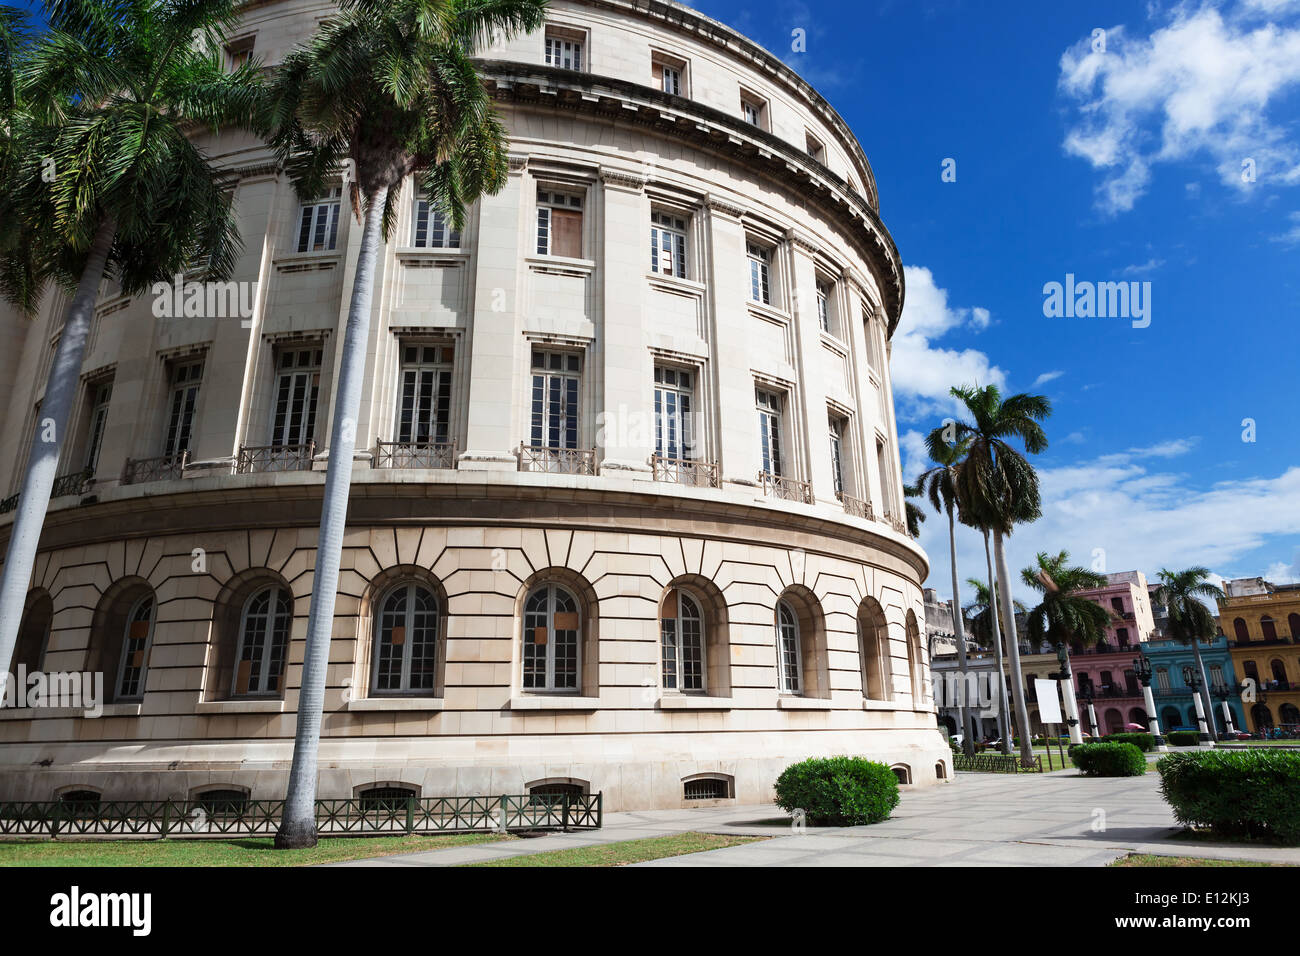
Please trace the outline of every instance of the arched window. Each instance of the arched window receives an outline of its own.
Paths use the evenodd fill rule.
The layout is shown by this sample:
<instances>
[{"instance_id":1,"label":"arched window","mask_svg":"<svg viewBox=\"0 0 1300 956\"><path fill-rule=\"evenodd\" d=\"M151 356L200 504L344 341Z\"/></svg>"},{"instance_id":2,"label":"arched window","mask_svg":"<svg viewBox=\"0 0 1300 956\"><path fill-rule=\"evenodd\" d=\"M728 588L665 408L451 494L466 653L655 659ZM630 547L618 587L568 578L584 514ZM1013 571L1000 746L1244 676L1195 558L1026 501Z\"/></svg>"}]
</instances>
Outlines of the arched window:
<instances>
[{"instance_id":1,"label":"arched window","mask_svg":"<svg viewBox=\"0 0 1300 956\"><path fill-rule=\"evenodd\" d=\"M137 599L127 614L115 687L115 700L122 701L139 700L143 698L149 651L153 635L155 604L153 594L149 593Z\"/></svg>"},{"instance_id":2,"label":"arched window","mask_svg":"<svg viewBox=\"0 0 1300 956\"><path fill-rule=\"evenodd\" d=\"M524 606L522 677L524 689L537 691L576 692L580 690L582 625L577 601L569 591L557 585L544 583L529 594Z\"/></svg>"},{"instance_id":3,"label":"arched window","mask_svg":"<svg viewBox=\"0 0 1300 956\"><path fill-rule=\"evenodd\" d=\"M1170 705L1161 710L1160 715L1160 724L1163 731L1167 732L1181 725L1181 716L1178 710Z\"/></svg>"},{"instance_id":4,"label":"arched window","mask_svg":"<svg viewBox=\"0 0 1300 956\"><path fill-rule=\"evenodd\" d=\"M101 801L101 794L95 790L85 789L68 789L58 795L61 816L93 817L98 814Z\"/></svg>"},{"instance_id":5,"label":"arched window","mask_svg":"<svg viewBox=\"0 0 1300 956\"><path fill-rule=\"evenodd\" d=\"M1279 709L1279 722L1288 729L1294 730L1300 723L1300 709L1295 704L1287 702L1281 705Z\"/></svg>"},{"instance_id":6,"label":"arched window","mask_svg":"<svg viewBox=\"0 0 1300 956\"><path fill-rule=\"evenodd\" d=\"M391 589L378 604L371 684L372 691L378 695L434 695L437 686L438 652L440 609L436 596L427 588L415 582L405 582Z\"/></svg>"},{"instance_id":7,"label":"arched window","mask_svg":"<svg viewBox=\"0 0 1300 956\"><path fill-rule=\"evenodd\" d=\"M1275 622L1270 616L1264 615L1260 621L1262 636L1265 641L1277 641L1277 636Z\"/></svg>"},{"instance_id":8,"label":"arched window","mask_svg":"<svg viewBox=\"0 0 1300 956\"><path fill-rule=\"evenodd\" d=\"M418 797L415 788L397 785L382 785L359 790L357 794L360 811L365 812L390 814L404 811L409 800Z\"/></svg>"},{"instance_id":9,"label":"arched window","mask_svg":"<svg viewBox=\"0 0 1300 956\"><path fill-rule=\"evenodd\" d=\"M895 775L899 783L906 785L911 784L911 770L909 765L905 764L897 764L890 768Z\"/></svg>"},{"instance_id":10,"label":"arched window","mask_svg":"<svg viewBox=\"0 0 1300 956\"><path fill-rule=\"evenodd\" d=\"M1250 640L1249 632L1246 623L1241 617L1234 618L1233 625L1236 641L1247 644Z\"/></svg>"},{"instance_id":11,"label":"arched window","mask_svg":"<svg viewBox=\"0 0 1300 956\"><path fill-rule=\"evenodd\" d=\"M1288 614L1288 624L1291 638L1293 642L1300 643L1300 614L1294 613Z\"/></svg>"},{"instance_id":12,"label":"arched window","mask_svg":"<svg viewBox=\"0 0 1300 956\"><path fill-rule=\"evenodd\" d=\"M1256 730L1272 729L1273 725L1273 720L1271 712L1266 704L1260 703L1256 703L1251 710L1251 716Z\"/></svg>"},{"instance_id":13,"label":"arched window","mask_svg":"<svg viewBox=\"0 0 1300 956\"><path fill-rule=\"evenodd\" d=\"M1281 659L1275 658L1270 661L1270 671L1273 680L1279 682L1282 686L1286 686L1287 677L1285 667Z\"/></svg>"},{"instance_id":14,"label":"arched window","mask_svg":"<svg viewBox=\"0 0 1300 956\"><path fill-rule=\"evenodd\" d=\"M909 668L911 683L913 707L925 701L924 661L921 643L920 633L915 612L909 609L906 616L906 631Z\"/></svg>"},{"instance_id":15,"label":"arched window","mask_svg":"<svg viewBox=\"0 0 1300 956\"><path fill-rule=\"evenodd\" d=\"M195 794L194 801L207 815L220 817L231 816L239 816L246 812L249 800L247 792L231 788L212 788L203 790Z\"/></svg>"},{"instance_id":16,"label":"arched window","mask_svg":"<svg viewBox=\"0 0 1300 956\"><path fill-rule=\"evenodd\" d=\"M705 642L705 621L699 602L683 588L670 588L665 595L660 608L662 669L662 685L664 690L691 693L704 693L706 689L705 676L707 672Z\"/></svg>"},{"instance_id":17,"label":"arched window","mask_svg":"<svg viewBox=\"0 0 1300 956\"><path fill-rule=\"evenodd\" d=\"M278 696L283 692L283 679L293 615L293 601L288 591L278 584L259 589L245 602L242 614L232 694L236 697L255 697Z\"/></svg>"},{"instance_id":18,"label":"arched window","mask_svg":"<svg viewBox=\"0 0 1300 956\"><path fill-rule=\"evenodd\" d=\"M947 774L946 767L943 761L938 761L935 765L935 775L937 780L943 780L947 778Z\"/></svg>"},{"instance_id":19,"label":"arched window","mask_svg":"<svg viewBox=\"0 0 1300 956\"><path fill-rule=\"evenodd\" d=\"M863 696L869 700L886 701L892 700L892 688L889 674L888 631L883 609L872 597L866 597L859 607L857 622Z\"/></svg>"},{"instance_id":20,"label":"arched window","mask_svg":"<svg viewBox=\"0 0 1300 956\"><path fill-rule=\"evenodd\" d=\"M41 670L52 623L53 605L49 594L43 590L35 590L28 595L14 654L12 673L17 676L20 665L25 666L29 673Z\"/></svg>"},{"instance_id":21,"label":"arched window","mask_svg":"<svg viewBox=\"0 0 1300 956\"><path fill-rule=\"evenodd\" d=\"M778 688L782 693L795 694L802 694L802 654L798 616L787 602L783 600L777 602L776 615L777 655L778 673Z\"/></svg>"}]
</instances>

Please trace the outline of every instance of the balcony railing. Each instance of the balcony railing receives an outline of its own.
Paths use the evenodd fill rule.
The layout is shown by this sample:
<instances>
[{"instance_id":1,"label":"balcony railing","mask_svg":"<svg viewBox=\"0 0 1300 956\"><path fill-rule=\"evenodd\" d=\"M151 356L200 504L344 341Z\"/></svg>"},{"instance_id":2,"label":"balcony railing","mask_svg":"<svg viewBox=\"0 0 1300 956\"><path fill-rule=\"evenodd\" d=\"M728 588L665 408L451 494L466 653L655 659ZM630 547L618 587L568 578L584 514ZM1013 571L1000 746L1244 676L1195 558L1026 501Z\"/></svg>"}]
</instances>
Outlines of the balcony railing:
<instances>
[{"instance_id":1,"label":"balcony railing","mask_svg":"<svg viewBox=\"0 0 1300 956\"><path fill-rule=\"evenodd\" d=\"M0 501L0 514L8 513L16 509L20 496L19 492L12 495Z\"/></svg>"},{"instance_id":2,"label":"balcony railing","mask_svg":"<svg viewBox=\"0 0 1300 956\"><path fill-rule=\"evenodd\" d=\"M715 488L719 487L719 471L717 463L699 460L667 458L656 454L651 456L650 460L654 480L691 486Z\"/></svg>"},{"instance_id":3,"label":"balcony railing","mask_svg":"<svg viewBox=\"0 0 1300 956\"><path fill-rule=\"evenodd\" d=\"M774 475L766 472L759 472L758 479L766 496L809 504L814 503L810 482L783 476Z\"/></svg>"},{"instance_id":4,"label":"balcony railing","mask_svg":"<svg viewBox=\"0 0 1300 956\"><path fill-rule=\"evenodd\" d=\"M842 492L836 495L842 504L846 514L870 520L874 519L873 509L870 503Z\"/></svg>"},{"instance_id":5,"label":"balcony railing","mask_svg":"<svg viewBox=\"0 0 1300 956\"><path fill-rule=\"evenodd\" d=\"M185 468L188 464L190 452L186 450L178 454L142 459L126 459L122 475L121 484L126 485L147 482L178 479L183 477Z\"/></svg>"},{"instance_id":6,"label":"balcony railing","mask_svg":"<svg viewBox=\"0 0 1300 956\"><path fill-rule=\"evenodd\" d=\"M558 474L568 474L592 476L597 475L597 466L595 449L575 449L541 446L534 446L521 443L519 450L519 470L524 471Z\"/></svg>"},{"instance_id":7,"label":"balcony railing","mask_svg":"<svg viewBox=\"0 0 1300 956\"><path fill-rule=\"evenodd\" d=\"M456 446L455 442L443 443L419 442L387 442L380 440L377 444L377 451L374 461L374 467L379 468L404 469L456 469Z\"/></svg>"},{"instance_id":8,"label":"balcony railing","mask_svg":"<svg viewBox=\"0 0 1300 956\"><path fill-rule=\"evenodd\" d=\"M310 470L315 452L315 443L312 441L304 444L256 446L241 446L236 463L236 474L240 474Z\"/></svg>"},{"instance_id":9,"label":"balcony railing","mask_svg":"<svg viewBox=\"0 0 1300 956\"><path fill-rule=\"evenodd\" d=\"M883 520L893 528L897 533L905 535L909 535L909 531L905 522L900 516L887 512L883 515Z\"/></svg>"},{"instance_id":10,"label":"balcony railing","mask_svg":"<svg viewBox=\"0 0 1300 956\"><path fill-rule=\"evenodd\" d=\"M86 492L93 483L93 471L88 468L81 471L57 477L54 482L51 492L51 499L63 496L80 495Z\"/></svg>"},{"instance_id":11,"label":"balcony railing","mask_svg":"<svg viewBox=\"0 0 1300 956\"><path fill-rule=\"evenodd\" d=\"M1229 647L1245 648L1255 646L1269 646L1284 645L1293 643L1293 638L1284 634L1280 634L1273 638L1264 638L1252 639L1244 641L1236 640L1232 640L1227 643Z\"/></svg>"}]
</instances>

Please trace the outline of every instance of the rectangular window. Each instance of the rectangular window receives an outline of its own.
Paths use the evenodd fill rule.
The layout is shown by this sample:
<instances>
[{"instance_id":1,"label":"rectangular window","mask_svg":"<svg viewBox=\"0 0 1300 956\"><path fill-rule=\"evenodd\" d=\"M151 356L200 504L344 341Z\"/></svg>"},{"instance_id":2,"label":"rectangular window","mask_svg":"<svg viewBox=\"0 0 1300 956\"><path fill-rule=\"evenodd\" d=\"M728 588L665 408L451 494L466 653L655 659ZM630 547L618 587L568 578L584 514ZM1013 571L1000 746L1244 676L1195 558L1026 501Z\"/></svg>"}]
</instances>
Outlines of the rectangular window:
<instances>
[{"instance_id":1,"label":"rectangular window","mask_svg":"<svg viewBox=\"0 0 1300 956\"><path fill-rule=\"evenodd\" d=\"M874 312L870 305L864 303L862 313L866 343L868 363L870 368L878 373L882 371L882 358L880 342Z\"/></svg>"},{"instance_id":2,"label":"rectangular window","mask_svg":"<svg viewBox=\"0 0 1300 956\"><path fill-rule=\"evenodd\" d=\"M433 206L426 197L420 196L415 201L413 220L412 246L419 248L432 248L459 249L461 237L459 232L452 229L446 216L443 211Z\"/></svg>"},{"instance_id":3,"label":"rectangular window","mask_svg":"<svg viewBox=\"0 0 1300 956\"><path fill-rule=\"evenodd\" d=\"M741 100L742 116L745 122L760 128L764 128L764 119L765 105L762 100L751 95L742 93Z\"/></svg>"},{"instance_id":4,"label":"rectangular window","mask_svg":"<svg viewBox=\"0 0 1300 956\"><path fill-rule=\"evenodd\" d=\"M837 499L841 498L844 492L843 444L844 420L839 418L828 417L829 436L833 485L835 495Z\"/></svg>"},{"instance_id":5,"label":"rectangular window","mask_svg":"<svg viewBox=\"0 0 1300 956\"><path fill-rule=\"evenodd\" d=\"M777 477L783 475L783 466L781 450L781 427L782 399L779 394L760 388L756 388L756 404L758 415L761 469L763 473Z\"/></svg>"},{"instance_id":6,"label":"rectangular window","mask_svg":"<svg viewBox=\"0 0 1300 956\"><path fill-rule=\"evenodd\" d=\"M686 61L660 53L652 53L652 78L654 85L665 93L676 96L684 95L685 91L684 79L686 70Z\"/></svg>"},{"instance_id":7,"label":"rectangular window","mask_svg":"<svg viewBox=\"0 0 1300 956\"><path fill-rule=\"evenodd\" d=\"M686 235L687 225L684 219L661 212L653 212L651 216L651 264L653 272L681 278L686 278Z\"/></svg>"},{"instance_id":8,"label":"rectangular window","mask_svg":"<svg viewBox=\"0 0 1300 956\"><path fill-rule=\"evenodd\" d=\"M1156 682L1158 689L1168 691L1171 685L1168 671L1165 669L1161 669L1156 672Z\"/></svg>"},{"instance_id":9,"label":"rectangular window","mask_svg":"<svg viewBox=\"0 0 1300 956\"><path fill-rule=\"evenodd\" d=\"M826 282L816 281L816 293L817 313L820 327L822 331L829 333L831 329L829 309L830 287Z\"/></svg>"},{"instance_id":10,"label":"rectangular window","mask_svg":"<svg viewBox=\"0 0 1300 956\"><path fill-rule=\"evenodd\" d=\"M112 383L108 382L90 386L89 423L87 437L85 469L93 473L97 469L112 392Z\"/></svg>"},{"instance_id":11,"label":"rectangular window","mask_svg":"<svg viewBox=\"0 0 1300 956\"><path fill-rule=\"evenodd\" d=\"M192 432L203 370L203 360L174 363L171 370L167 418L163 456L179 455L188 449Z\"/></svg>"},{"instance_id":12,"label":"rectangular window","mask_svg":"<svg viewBox=\"0 0 1300 956\"><path fill-rule=\"evenodd\" d=\"M583 70L584 44L580 34L553 30L548 30L545 40L545 61L547 65L577 71Z\"/></svg>"},{"instance_id":13,"label":"rectangular window","mask_svg":"<svg viewBox=\"0 0 1300 956\"><path fill-rule=\"evenodd\" d=\"M537 211L537 254L577 258L582 258L583 204L583 195L542 188L538 190Z\"/></svg>"},{"instance_id":14,"label":"rectangular window","mask_svg":"<svg viewBox=\"0 0 1300 956\"><path fill-rule=\"evenodd\" d=\"M252 58L255 38L251 37L235 41L225 47L225 58L228 71L233 73L244 67Z\"/></svg>"},{"instance_id":15,"label":"rectangular window","mask_svg":"<svg viewBox=\"0 0 1300 956\"><path fill-rule=\"evenodd\" d=\"M313 252L330 251L335 250L339 223L341 199L341 187L335 187L327 196L301 205L300 210L299 230L297 252Z\"/></svg>"},{"instance_id":16,"label":"rectangular window","mask_svg":"<svg viewBox=\"0 0 1300 956\"><path fill-rule=\"evenodd\" d=\"M315 415L320 382L322 352L320 348L307 347L278 352L271 446L288 446L305 445L314 438Z\"/></svg>"},{"instance_id":17,"label":"rectangular window","mask_svg":"<svg viewBox=\"0 0 1300 956\"><path fill-rule=\"evenodd\" d=\"M434 444L445 444L449 442L449 432L453 352L453 346L437 345L403 344L401 348L400 392L398 398L396 440L403 443Z\"/></svg>"},{"instance_id":18,"label":"rectangular window","mask_svg":"<svg viewBox=\"0 0 1300 956\"><path fill-rule=\"evenodd\" d=\"M770 304L771 299L770 286L771 250L750 241L747 245L747 254L749 262L751 285L751 300L759 303Z\"/></svg>"},{"instance_id":19,"label":"rectangular window","mask_svg":"<svg viewBox=\"0 0 1300 956\"><path fill-rule=\"evenodd\" d=\"M656 366L654 370L655 453L661 457L672 460L692 460L696 457L694 428L692 418L694 402L693 385L695 376L693 372L668 367Z\"/></svg>"},{"instance_id":20,"label":"rectangular window","mask_svg":"<svg viewBox=\"0 0 1300 956\"><path fill-rule=\"evenodd\" d=\"M534 349L532 353L532 397L530 431L530 443L533 447L577 450L579 437L579 406L581 390L581 358L578 354Z\"/></svg>"},{"instance_id":21,"label":"rectangular window","mask_svg":"<svg viewBox=\"0 0 1300 956\"><path fill-rule=\"evenodd\" d=\"M896 512L894 496L894 475L888 448L884 440L877 438L877 445L878 467L881 487L883 510L885 514L901 518Z\"/></svg>"},{"instance_id":22,"label":"rectangular window","mask_svg":"<svg viewBox=\"0 0 1300 956\"><path fill-rule=\"evenodd\" d=\"M810 157L820 162L824 160L824 148L822 143L814 136L810 133L806 132L806 151Z\"/></svg>"}]
</instances>

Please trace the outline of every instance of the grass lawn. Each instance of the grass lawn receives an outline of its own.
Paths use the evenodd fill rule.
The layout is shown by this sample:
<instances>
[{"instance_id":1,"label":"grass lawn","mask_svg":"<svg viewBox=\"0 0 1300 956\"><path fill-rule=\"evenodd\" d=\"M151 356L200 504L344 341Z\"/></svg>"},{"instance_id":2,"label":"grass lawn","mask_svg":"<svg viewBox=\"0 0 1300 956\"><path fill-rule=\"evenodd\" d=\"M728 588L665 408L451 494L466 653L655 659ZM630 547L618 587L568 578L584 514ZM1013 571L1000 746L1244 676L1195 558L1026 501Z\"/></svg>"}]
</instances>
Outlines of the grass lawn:
<instances>
[{"instance_id":1,"label":"grass lawn","mask_svg":"<svg viewBox=\"0 0 1300 956\"><path fill-rule=\"evenodd\" d=\"M1285 866L1288 864L1280 864L1249 861L1167 856L1144 854L1131 854L1109 863L1110 867L1264 867Z\"/></svg>"},{"instance_id":2,"label":"grass lawn","mask_svg":"<svg viewBox=\"0 0 1300 956\"><path fill-rule=\"evenodd\" d=\"M185 840L37 841L0 841L0 866L139 866L299 866L352 860L393 854L471 845L510 838L493 833L471 833L422 836L323 838L312 850L276 851L272 838L256 838Z\"/></svg>"},{"instance_id":3,"label":"grass lawn","mask_svg":"<svg viewBox=\"0 0 1300 956\"><path fill-rule=\"evenodd\" d=\"M728 847L768 839L764 837L687 832L687 833L532 854L469 865L484 867L597 867L618 866Z\"/></svg>"}]
</instances>

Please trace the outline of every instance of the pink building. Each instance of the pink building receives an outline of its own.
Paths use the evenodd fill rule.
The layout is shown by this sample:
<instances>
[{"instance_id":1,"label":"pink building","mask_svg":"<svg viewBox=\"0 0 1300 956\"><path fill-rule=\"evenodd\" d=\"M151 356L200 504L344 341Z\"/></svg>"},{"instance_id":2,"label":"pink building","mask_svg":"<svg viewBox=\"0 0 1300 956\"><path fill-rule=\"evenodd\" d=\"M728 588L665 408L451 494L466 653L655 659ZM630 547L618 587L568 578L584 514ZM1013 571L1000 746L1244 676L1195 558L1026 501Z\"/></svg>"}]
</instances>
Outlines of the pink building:
<instances>
[{"instance_id":1,"label":"pink building","mask_svg":"<svg viewBox=\"0 0 1300 956\"><path fill-rule=\"evenodd\" d=\"M1136 676L1133 660L1142 654L1142 647L1156 631L1146 577L1139 570L1106 575L1108 584L1101 588L1079 592L1112 613L1112 621L1102 644L1086 647L1077 641L1070 651L1070 663L1079 697L1080 715L1085 733L1113 733L1126 729L1127 724L1136 724L1146 731L1148 723L1141 686ZM1099 727L1094 727L1087 702L1090 696Z\"/></svg>"}]
</instances>

